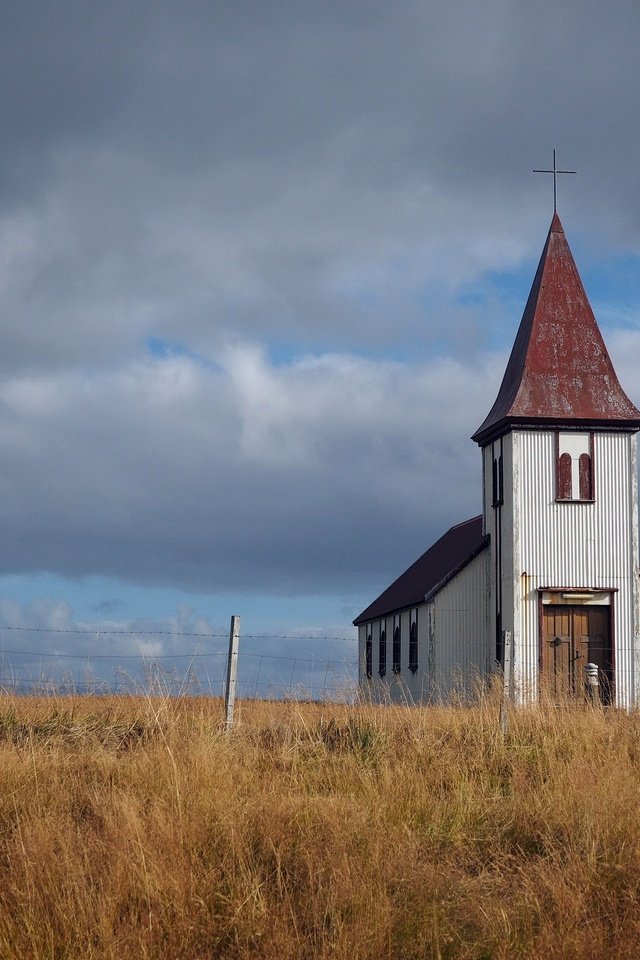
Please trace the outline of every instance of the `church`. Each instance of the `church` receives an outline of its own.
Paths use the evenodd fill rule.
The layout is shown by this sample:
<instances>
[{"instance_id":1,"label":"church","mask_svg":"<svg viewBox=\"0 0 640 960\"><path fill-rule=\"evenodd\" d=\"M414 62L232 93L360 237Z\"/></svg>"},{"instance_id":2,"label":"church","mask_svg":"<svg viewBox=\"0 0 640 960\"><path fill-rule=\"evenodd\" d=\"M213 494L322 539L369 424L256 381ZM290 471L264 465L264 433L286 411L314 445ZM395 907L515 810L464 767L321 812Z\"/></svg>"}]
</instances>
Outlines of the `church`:
<instances>
[{"instance_id":1,"label":"church","mask_svg":"<svg viewBox=\"0 0 640 960\"><path fill-rule=\"evenodd\" d=\"M640 702L640 635L636 434L640 427L640 413L621 387L581 281L559 217L555 211L497 398L473 437L482 455L482 514L450 528L354 620L359 636L359 682L362 695L375 702L430 703L464 699L508 661L512 695L518 703L534 702L540 694L585 696L585 676L597 677L600 699L627 709Z\"/></svg>"}]
</instances>

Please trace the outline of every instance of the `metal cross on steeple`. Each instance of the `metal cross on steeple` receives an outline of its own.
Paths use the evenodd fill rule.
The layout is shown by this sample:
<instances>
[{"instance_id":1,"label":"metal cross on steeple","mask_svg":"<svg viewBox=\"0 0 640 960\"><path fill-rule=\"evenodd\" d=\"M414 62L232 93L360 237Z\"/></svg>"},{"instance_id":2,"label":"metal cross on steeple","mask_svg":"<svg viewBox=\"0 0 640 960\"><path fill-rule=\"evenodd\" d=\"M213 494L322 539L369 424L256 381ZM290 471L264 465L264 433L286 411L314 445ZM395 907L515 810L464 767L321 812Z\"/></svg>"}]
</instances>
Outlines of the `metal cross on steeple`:
<instances>
[{"instance_id":1,"label":"metal cross on steeple","mask_svg":"<svg viewBox=\"0 0 640 960\"><path fill-rule=\"evenodd\" d=\"M576 174L578 171L560 170L556 169L556 151L554 148L553 153L553 169L550 170L534 169L533 172L538 173L546 173L553 174L554 204L554 214L557 210L557 175L562 174Z\"/></svg>"}]
</instances>

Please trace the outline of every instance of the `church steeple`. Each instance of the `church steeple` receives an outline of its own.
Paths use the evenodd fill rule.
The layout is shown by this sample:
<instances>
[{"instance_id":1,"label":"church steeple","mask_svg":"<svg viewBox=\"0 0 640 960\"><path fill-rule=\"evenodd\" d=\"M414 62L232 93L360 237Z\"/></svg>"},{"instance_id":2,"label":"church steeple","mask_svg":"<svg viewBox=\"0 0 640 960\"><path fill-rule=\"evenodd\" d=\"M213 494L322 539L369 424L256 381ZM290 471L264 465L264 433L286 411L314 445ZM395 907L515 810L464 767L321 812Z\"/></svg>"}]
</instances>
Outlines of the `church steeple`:
<instances>
[{"instance_id":1,"label":"church steeple","mask_svg":"<svg viewBox=\"0 0 640 960\"><path fill-rule=\"evenodd\" d=\"M631 402L620 385L575 264L558 215L554 212L549 232L498 395L489 415L471 438L483 445L515 426L526 428L555 426L640 430L640 412Z\"/></svg>"}]
</instances>

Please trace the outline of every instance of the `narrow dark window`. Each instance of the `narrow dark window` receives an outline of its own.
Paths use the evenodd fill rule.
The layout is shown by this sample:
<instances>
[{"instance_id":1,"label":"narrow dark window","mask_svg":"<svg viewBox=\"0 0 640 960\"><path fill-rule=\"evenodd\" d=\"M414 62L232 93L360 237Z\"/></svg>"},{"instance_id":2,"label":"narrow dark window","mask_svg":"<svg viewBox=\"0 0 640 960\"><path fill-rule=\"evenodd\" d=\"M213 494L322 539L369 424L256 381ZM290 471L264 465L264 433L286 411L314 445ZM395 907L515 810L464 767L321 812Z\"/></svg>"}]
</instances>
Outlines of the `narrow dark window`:
<instances>
[{"instance_id":1,"label":"narrow dark window","mask_svg":"<svg viewBox=\"0 0 640 960\"><path fill-rule=\"evenodd\" d=\"M565 452L559 457L558 464L558 499L567 500L572 500L572 459L570 454Z\"/></svg>"},{"instance_id":2,"label":"narrow dark window","mask_svg":"<svg viewBox=\"0 0 640 960\"><path fill-rule=\"evenodd\" d=\"M582 453L579 458L579 487L580 499L589 500L593 499L592 486L592 467L591 458L588 453Z\"/></svg>"},{"instance_id":3,"label":"narrow dark window","mask_svg":"<svg viewBox=\"0 0 640 960\"><path fill-rule=\"evenodd\" d=\"M381 677L385 676L386 672L386 662L387 658L386 641L386 630L381 630L379 638L379 668L378 672Z\"/></svg>"},{"instance_id":4,"label":"narrow dark window","mask_svg":"<svg viewBox=\"0 0 640 960\"><path fill-rule=\"evenodd\" d=\"M365 672L367 680L372 678L372 638L371 633L368 633L365 646Z\"/></svg>"},{"instance_id":5,"label":"narrow dark window","mask_svg":"<svg viewBox=\"0 0 640 960\"><path fill-rule=\"evenodd\" d=\"M418 637L417 624L416 620L412 620L410 629L409 646L409 668L414 674L418 668Z\"/></svg>"},{"instance_id":6,"label":"narrow dark window","mask_svg":"<svg viewBox=\"0 0 640 960\"><path fill-rule=\"evenodd\" d=\"M501 666L503 666L504 658L504 641L502 629L501 613L497 613L496 620L496 654L495 658L497 663Z\"/></svg>"},{"instance_id":7,"label":"narrow dark window","mask_svg":"<svg viewBox=\"0 0 640 960\"><path fill-rule=\"evenodd\" d=\"M393 674L399 674L401 670L401 631L399 625L395 627L393 637L393 649L392 653L393 661Z\"/></svg>"},{"instance_id":8,"label":"narrow dark window","mask_svg":"<svg viewBox=\"0 0 640 960\"><path fill-rule=\"evenodd\" d=\"M492 469L492 505L494 508L502 505L504 501L503 457L501 453L498 458L493 458Z\"/></svg>"}]
</instances>

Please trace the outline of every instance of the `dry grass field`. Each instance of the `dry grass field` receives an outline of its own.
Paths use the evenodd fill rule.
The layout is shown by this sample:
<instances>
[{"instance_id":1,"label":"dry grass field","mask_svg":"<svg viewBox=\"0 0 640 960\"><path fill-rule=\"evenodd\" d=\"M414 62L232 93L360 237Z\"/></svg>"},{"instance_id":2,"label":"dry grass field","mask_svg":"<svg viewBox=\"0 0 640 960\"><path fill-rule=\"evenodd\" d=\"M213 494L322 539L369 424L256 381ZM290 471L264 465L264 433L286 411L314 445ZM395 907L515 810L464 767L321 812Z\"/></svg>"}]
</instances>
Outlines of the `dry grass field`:
<instances>
[{"instance_id":1,"label":"dry grass field","mask_svg":"<svg viewBox=\"0 0 640 960\"><path fill-rule=\"evenodd\" d=\"M506 739L498 733L497 706L490 698L471 708L381 708L285 703L244 703L236 705L237 729L228 737L222 732L222 704L213 700L121 698L14 698L0 697L0 956L4 960L126 958L432 958L637 958L640 953L640 719L635 715L582 707L514 711Z\"/></svg>"}]
</instances>

